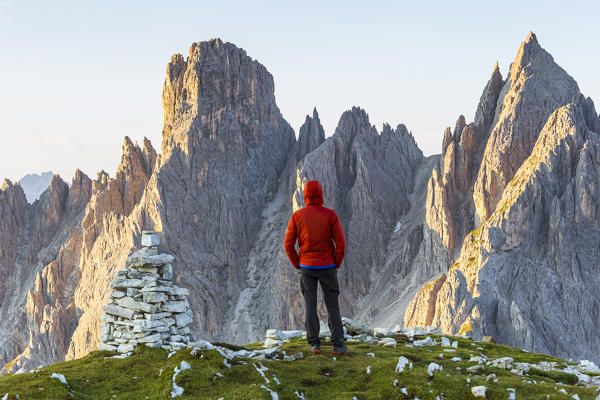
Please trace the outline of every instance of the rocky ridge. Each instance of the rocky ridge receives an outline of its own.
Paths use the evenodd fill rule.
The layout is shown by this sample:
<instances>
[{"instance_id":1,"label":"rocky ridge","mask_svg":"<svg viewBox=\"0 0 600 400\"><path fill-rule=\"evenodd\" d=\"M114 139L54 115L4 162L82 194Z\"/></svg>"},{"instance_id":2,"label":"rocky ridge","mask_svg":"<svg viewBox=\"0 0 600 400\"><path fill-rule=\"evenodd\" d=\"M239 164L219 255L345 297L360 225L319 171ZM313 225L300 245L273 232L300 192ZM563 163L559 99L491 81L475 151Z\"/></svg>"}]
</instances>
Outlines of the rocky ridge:
<instances>
[{"instance_id":1,"label":"rocky ridge","mask_svg":"<svg viewBox=\"0 0 600 400\"><path fill-rule=\"evenodd\" d=\"M125 138L122 158L114 179L102 171L93 181L78 171L70 187L56 176L38 202L28 205L22 188L7 181L0 190L0 364L9 363L12 370L82 356L97 347L103 306L110 300L109 284L145 229L160 232L160 252L172 254L178 267L172 281L190 288L191 332L208 340L253 341L270 326L288 329L301 326L302 306L294 269L290 268L281 244L290 214L302 204L304 182L318 178L325 188L325 205L338 211L350 246L340 274L342 312L379 327L439 325L446 334L470 331L476 337L490 333L503 343L567 357L594 359L598 344L587 332L597 331L596 319L583 316L598 308L592 295L572 297L571 293L599 293L592 269L598 262L593 243L600 236L597 224L597 134L600 122L591 100L581 95L574 80L559 67L532 34L523 42L505 80L496 65L481 95L473 124L460 117L454 129L444 131L441 155L424 157L404 124L377 132L365 111L356 106L342 115L334 134L326 139L316 108L300 130L298 140L276 106L273 79L266 68L232 44L217 39L192 45L188 57L174 55L168 65L163 92L163 141L159 155L145 139L141 147ZM576 325L574 344L562 345L558 338L572 332ZM534 290L539 282L546 284L543 296Z\"/></svg>"}]
</instances>

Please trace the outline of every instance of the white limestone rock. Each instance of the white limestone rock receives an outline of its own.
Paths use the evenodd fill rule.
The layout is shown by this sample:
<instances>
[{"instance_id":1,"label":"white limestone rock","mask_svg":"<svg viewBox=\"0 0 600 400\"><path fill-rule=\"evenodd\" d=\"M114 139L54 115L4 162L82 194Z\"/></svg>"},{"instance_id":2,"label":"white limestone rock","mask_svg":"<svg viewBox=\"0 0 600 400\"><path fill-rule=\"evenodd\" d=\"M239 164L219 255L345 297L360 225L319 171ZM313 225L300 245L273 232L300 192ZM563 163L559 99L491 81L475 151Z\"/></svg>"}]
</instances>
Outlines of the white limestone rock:
<instances>
[{"instance_id":1,"label":"white limestone rock","mask_svg":"<svg viewBox=\"0 0 600 400\"><path fill-rule=\"evenodd\" d=\"M184 313L187 309L188 305L187 301L169 301L163 304L161 309L168 312L180 313Z\"/></svg>"},{"instance_id":2,"label":"white limestone rock","mask_svg":"<svg viewBox=\"0 0 600 400\"><path fill-rule=\"evenodd\" d=\"M160 236L156 233L149 231L144 231L143 233L142 231L141 241L141 245L145 247L149 247L158 246L160 243Z\"/></svg>"},{"instance_id":3,"label":"white limestone rock","mask_svg":"<svg viewBox=\"0 0 600 400\"><path fill-rule=\"evenodd\" d=\"M165 264L170 263L174 260L174 256L167 254L163 254L153 255L145 248L141 248L143 249L137 251L130 255L127 259L127 267L133 268L146 266L157 267Z\"/></svg>"},{"instance_id":4,"label":"white limestone rock","mask_svg":"<svg viewBox=\"0 0 600 400\"><path fill-rule=\"evenodd\" d=\"M102 343L99 343L98 348L100 350L109 351L113 352L117 351L117 346L104 343L100 342Z\"/></svg>"},{"instance_id":5,"label":"white limestone rock","mask_svg":"<svg viewBox=\"0 0 600 400\"><path fill-rule=\"evenodd\" d=\"M134 310L142 311L146 313L157 313L158 307L154 305L143 302L139 302L130 297L124 297L116 301L118 305L123 308Z\"/></svg>"},{"instance_id":6,"label":"white limestone rock","mask_svg":"<svg viewBox=\"0 0 600 400\"><path fill-rule=\"evenodd\" d=\"M323 321L320 321L319 336L321 338L331 337L331 332L328 325Z\"/></svg>"},{"instance_id":7,"label":"white limestone rock","mask_svg":"<svg viewBox=\"0 0 600 400\"><path fill-rule=\"evenodd\" d=\"M430 337L429 336L425 338L420 340L414 341L412 344L412 346L416 347L427 346L433 346L436 344L434 340Z\"/></svg>"},{"instance_id":8,"label":"white limestone rock","mask_svg":"<svg viewBox=\"0 0 600 400\"><path fill-rule=\"evenodd\" d=\"M51 377L52 379L56 379L58 380L65 385L69 386L68 385L67 380L63 374L53 373L52 373Z\"/></svg>"},{"instance_id":9,"label":"white limestone rock","mask_svg":"<svg viewBox=\"0 0 600 400\"><path fill-rule=\"evenodd\" d=\"M167 301L169 296L162 292L146 292L144 293L143 294L143 301L147 303L163 303Z\"/></svg>"},{"instance_id":10,"label":"white limestone rock","mask_svg":"<svg viewBox=\"0 0 600 400\"><path fill-rule=\"evenodd\" d=\"M443 370L443 367L440 365L436 363L431 362L428 366L428 368L427 370L430 377L433 377L434 373Z\"/></svg>"},{"instance_id":11,"label":"white limestone rock","mask_svg":"<svg viewBox=\"0 0 600 400\"><path fill-rule=\"evenodd\" d=\"M266 337L269 338L280 340L287 340L302 336L305 332L306 331L298 330L287 330L282 331L275 329L268 329L265 334Z\"/></svg>"},{"instance_id":12,"label":"white limestone rock","mask_svg":"<svg viewBox=\"0 0 600 400\"><path fill-rule=\"evenodd\" d=\"M485 386L475 386L471 388L471 391L474 397L479 398L484 398L486 397L486 393L487 387Z\"/></svg>"},{"instance_id":13,"label":"white limestone rock","mask_svg":"<svg viewBox=\"0 0 600 400\"><path fill-rule=\"evenodd\" d=\"M105 312L114 316L121 317L128 319L129 319L133 318L134 312L133 310L112 304L108 304L104 306L104 310Z\"/></svg>"},{"instance_id":14,"label":"white limestone rock","mask_svg":"<svg viewBox=\"0 0 600 400\"><path fill-rule=\"evenodd\" d=\"M365 334L370 336L374 336L374 330L357 321L352 320L344 316L342 319L343 326L347 329L347 332L354 335Z\"/></svg>"},{"instance_id":15,"label":"white limestone rock","mask_svg":"<svg viewBox=\"0 0 600 400\"><path fill-rule=\"evenodd\" d=\"M406 367L409 366L412 370L412 364L406 357L402 356L400 356L398 362L396 366L396 370L394 370L398 373L401 373L405 371Z\"/></svg>"}]
</instances>

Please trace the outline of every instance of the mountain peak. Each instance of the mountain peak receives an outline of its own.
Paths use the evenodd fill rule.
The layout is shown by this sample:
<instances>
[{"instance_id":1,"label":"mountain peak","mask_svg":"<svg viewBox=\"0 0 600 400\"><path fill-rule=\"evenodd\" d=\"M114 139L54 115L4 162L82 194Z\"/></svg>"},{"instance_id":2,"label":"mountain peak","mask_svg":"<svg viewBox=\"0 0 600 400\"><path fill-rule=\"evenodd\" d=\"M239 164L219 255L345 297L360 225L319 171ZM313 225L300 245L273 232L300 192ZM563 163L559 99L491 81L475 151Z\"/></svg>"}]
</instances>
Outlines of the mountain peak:
<instances>
[{"instance_id":1,"label":"mountain peak","mask_svg":"<svg viewBox=\"0 0 600 400\"><path fill-rule=\"evenodd\" d=\"M511 65L507 78L500 93L490 132L490 136L475 188L477 214L484 220L492 213L505 187L521 164L529 155L543 126L552 112L569 103L577 101L580 95L578 86L574 79L556 63L551 55L539 45L535 35L531 31L525 41L521 43L514 61ZM476 123L481 120L477 114Z\"/></svg>"},{"instance_id":2,"label":"mountain peak","mask_svg":"<svg viewBox=\"0 0 600 400\"><path fill-rule=\"evenodd\" d=\"M1 190L6 190L8 188L13 186L12 182L7 178L6 177L3 181L3 183L0 187Z\"/></svg>"},{"instance_id":3,"label":"mountain peak","mask_svg":"<svg viewBox=\"0 0 600 400\"><path fill-rule=\"evenodd\" d=\"M496 62L493 69L492 73L493 75L498 74L500 74L498 61L496 61Z\"/></svg>"},{"instance_id":4,"label":"mountain peak","mask_svg":"<svg viewBox=\"0 0 600 400\"><path fill-rule=\"evenodd\" d=\"M300 161L305 155L311 152L315 149L322 143L325 141L325 137L324 130L320 122L318 113L315 106L313 113L313 117L306 115L305 121L299 131L298 141L296 142L294 150L296 162Z\"/></svg>"},{"instance_id":5,"label":"mountain peak","mask_svg":"<svg viewBox=\"0 0 600 400\"><path fill-rule=\"evenodd\" d=\"M234 134L239 130L233 126L225 128L231 124L241 124L243 130L247 129L255 130L259 129L257 115L268 112L268 108L275 107L270 111L280 114L275 102L273 77L262 64L248 56L244 50L231 43L224 43L219 39L193 43L190 48L189 56L185 61L182 55L174 55L167 67L162 96L163 114L163 137L162 152L167 159L171 148L187 149L189 139L196 140L202 138L216 138ZM224 117L237 115L243 112L253 116L235 122ZM224 121L219 124L214 120L214 115L223 115Z\"/></svg>"},{"instance_id":6,"label":"mountain peak","mask_svg":"<svg viewBox=\"0 0 600 400\"><path fill-rule=\"evenodd\" d=\"M375 127L370 123L368 115L365 110L354 105L350 110L345 111L341 116L333 136L341 138L345 142L352 143L357 136L360 135L372 133L377 134Z\"/></svg>"},{"instance_id":7,"label":"mountain peak","mask_svg":"<svg viewBox=\"0 0 600 400\"><path fill-rule=\"evenodd\" d=\"M537 39L537 38L534 32L532 31L530 31L527 36L524 42L525 43L534 43L539 45Z\"/></svg>"},{"instance_id":8,"label":"mountain peak","mask_svg":"<svg viewBox=\"0 0 600 400\"><path fill-rule=\"evenodd\" d=\"M538 57L538 53L542 58L550 58L553 62L552 56L543 49L540 45L535 34L533 32L529 32L528 36L526 38L521 44L517 53L515 60L511 66L511 73L516 68L522 68L528 65L534 59Z\"/></svg>"}]
</instances>

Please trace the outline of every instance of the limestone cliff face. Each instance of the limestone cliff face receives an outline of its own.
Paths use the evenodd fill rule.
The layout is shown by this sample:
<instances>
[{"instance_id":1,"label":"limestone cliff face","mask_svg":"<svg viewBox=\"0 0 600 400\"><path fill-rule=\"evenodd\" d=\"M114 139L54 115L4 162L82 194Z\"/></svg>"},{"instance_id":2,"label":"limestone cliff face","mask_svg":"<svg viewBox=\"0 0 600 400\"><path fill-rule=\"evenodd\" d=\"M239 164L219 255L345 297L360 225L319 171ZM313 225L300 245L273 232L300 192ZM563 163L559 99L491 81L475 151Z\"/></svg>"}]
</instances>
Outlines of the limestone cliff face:
<instances>
[{"instance_id":1,"label":"limestone cliff face","mask_svg":"<svg viewBox=\"0 0 600 400\"><path fill-rule=\"evenodd\" d=\"M541 48L534 33L530 33L519 49L500 94L494 117L494 126L489 138L476 182L474 198L479 221L484 221L494 210L505 188L523 162L531 152L541 129L550 114L558 108L577 100L580 95L577 83L561 68L555 63L551 55Z\"/></svg>"},{"instance_id":2,"label":"limestone cliff face","mask_svg":"<svg viewBox=\"0 0 600 400\"><path fill-rule=\"evenodd\" d=\"M289 328L302 326L304 313L297 273L290 264L282 245L288 221L293 212L303 206L303 187L308 180L317 179L323 184L325 198L324 205L337 211L344 227L348 243L371 243L367 247L348 245L345 261L339 271L341 291L341 305L345 315L353 315L359 308L359 301L367 294L375 268L384 258L387 243L397 221L409 209L408 194L412 192L415 169L420 165L423 157L413 138L404 125L399 125L395 130L386 124L380 135L370 123L366 111L355 107L343 114L334 135L326 140L316 112L306 118L296 145L290 154L289 162L280 180L281 184L275 198L263 213L264 220L255 245L250 254L248 269L248 286L238 299L232 320L228 327L228 337L241 342L257 340L266 328L273 326ZM322 314L325 319L325 310L321 309Z\"/></svg>"},{"instance_id":3,"label":"limestone cliff face","mask_svg":"<svg viewBox=\"0 0 600 400\"><path fill-rule=\"evenodd\" d=\"M63 360L72 346L73 336L94 292L113 267L102 267L99 274L95 269L95 261L110 259L109 246L104 246L96 239L105 231L117 232L121 231L118 221L131 212L134 206L139 200L155 162L156 154L146 139L143 150L126 138L123 147L123 156L114 179L109 178L106 173L100 173L97 180L93 181L80 171L76 171L70 187L58 176L54 176L48 189L31 205L22 202L20 187L6 183L4 194L7 198L2 202L3 206L11 205L13 210L11 220L15 221L13 231L21 234L17 246L6 253L18 256L0 265L0 269L7 277L7 288L2 303L2 332L8 332L0 346L4 363L15 359L14 368L30 368L36 365ZM110 243L121 244L118 252L126 257L129 250L128 243L117 235L112 235ZM1 232L10 235L11 229L4 228ZM89 263L93 265L86 270Z\"/></svg>"},{"instance_id":4,"label":"limestone cliff face","mask_svg":"<svg viewBox=\"0 0 600 400\"><path fill-rule=\"evenodd\" d=\"M576 84L537 43L531 33L520 49L499 97L495 116L471 196L475 207L472 232L467 234L452 266L419 290L405 312L404 323L409 326L433 324L450 333L471 331L475 336L492 335L502 343L565 357L597 359L599 342L588 334L598 329L595 313L599 306L594 296L600 283L592 274L598 264L596 246L600 232L596 217L598 210L598 149L597 118L592 101L580 95ZM462 201L468 203L468 191Z\"/></svg>"},{"instance_id":5,"label":"limestone cliff face","mask_svg":"<svg viewBox=\"0 0 600 400\"><path fill-rule=\"evenodd\" d=\"M91 194L91 181L81 171L76 171L71 188L57 175L53 177L49 187L34 204L28 205L20 186L5 182L1 190L2 228L0 232L2 247L0 261L0 272L2 276L2 302L0 310L0 329L4 333L0 340L0 361L8 362L17 356L20 365L31 365L55 360L64 350L73 327L70 323L74 310L69 300L69 290L64 288L64 281L73 278L71 266L73 259L65 249L70 241L77 237L77 225L81 222L82 212ZM62 271L60 266L63 262L70 265L67 271ZM33 350L32 360L23 355L30 355Z\"/></svg>"},{"instance_id":6,"label":"limestone cliff face","mask_svg":"<svg viewBox=\"0 0 600 400\"><path fill-rule=\"evenodd\" d=\"M334 135L306 157L297 168L297 187L293 196L294 210L303 205L303 184L310 179L317 179L322 183L325 195L325 205L336 210L341 218L348 243L370 243L366 246L348 245L344 264L340 272L343 312L352 314L359 299L368 294L371 283L371 272L382 262L387 244L397 222L410 208L409 194L413 191L415 172L420 165L423 157L413 138L404 125L399 125L395 130L386 124L380 134L372 126L365 111L357 107L342 114Z\"/></svg>"},{"instance_id":7,"label":"limestone cliff face","mask_svg":"<svg viewBox=\"0 0 600 400\"><path fill-rule=\"evenodd\" d=\"M515 346L558 355L597 358L600 343L594 335L588 335L598 329L598 319L593 316L598 308L598 300L591 293L597 293L600 284L594 272L598 264L597 246L592 244L600 238L598 183L600 168L599 137L585 122L582 104L572 103L560 108L550 115L532 151L505 190L494 213L476 230L466 237L457 263L439 280L442 284L423 288L409 309L417 310L417 315L429 315L431 323L451 333L472 330L475 335L493 335L503 342ZM423 300L433 297L434 301Z\"/></svg>"},{"instance_id":8,"label":"limestone cliff face","mask_svg":"<svg viewBox=\"0 0 600 400\"><path fill-rule=\"evenodd\" d=\"M200 336L211 338L223 337L224 327L240 294L246 287L246 271L250 249L254 245L265 205L272 199L295 139L293 131L281 115L275 103L273 79L266 69L235 46L217 39L192 45L187 60L180 55L174 56L168 66L163 95L164 119L162 151L158 157L151 151L144 151L142 155L125 156L130 145L126 142L124 146L124 156L114 184L101 192L105 198L101 201L119 204L121 218L115 218L96 206L89 213L100 228L91 230L99 233L93 242L76 296L83 312L71 342L68 357L77 357L95 349L101 308L106 301L108 282L112 279L115 265L122 263L143 229L154 229L161 232L161 248L177 257L174 263L175 282L190 289L189 302L194 313L195 329ZM135 194L128 203L123 196L133 190ZM151 166L155 157L157 161L153 170L144 166ZM119 182L119 172L124 172L124 178Z\"/></svg>"}]
</instances>

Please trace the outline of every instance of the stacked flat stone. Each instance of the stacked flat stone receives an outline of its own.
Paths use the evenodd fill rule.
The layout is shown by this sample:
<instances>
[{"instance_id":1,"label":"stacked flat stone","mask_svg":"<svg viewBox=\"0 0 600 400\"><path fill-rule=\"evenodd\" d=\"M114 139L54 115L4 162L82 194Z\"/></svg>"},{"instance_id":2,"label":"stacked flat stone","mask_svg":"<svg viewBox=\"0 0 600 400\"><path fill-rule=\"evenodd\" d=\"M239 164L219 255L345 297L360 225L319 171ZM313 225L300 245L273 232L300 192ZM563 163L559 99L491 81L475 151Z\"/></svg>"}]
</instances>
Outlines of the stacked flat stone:
<instances>
[{"instance_id":1,"label":"stacked flat stone","mask_svg":"<svg viewBox=\"0 0 600 400\"><path fill-rule=\"evenodd\" d=\"M99 349L126 353L132 351L138 343L152 347L160 347L170 350L179 350L185 348L195 339L188 326L192 321L192 315L187 298L189 290L173 284L172 254L158 254L159 237L156 233L144 231L141 240L142 248L129 256L127 260L126 269L117 271L114 281L109 284L114 290L110 296L110 303L104 306L105 313L101 318L101 331Z\"/></svg>"}]
</instances>

